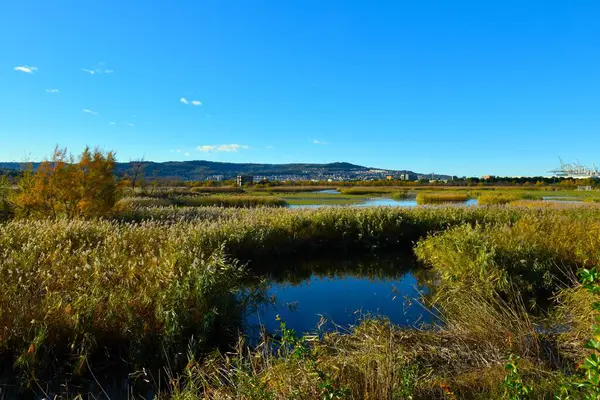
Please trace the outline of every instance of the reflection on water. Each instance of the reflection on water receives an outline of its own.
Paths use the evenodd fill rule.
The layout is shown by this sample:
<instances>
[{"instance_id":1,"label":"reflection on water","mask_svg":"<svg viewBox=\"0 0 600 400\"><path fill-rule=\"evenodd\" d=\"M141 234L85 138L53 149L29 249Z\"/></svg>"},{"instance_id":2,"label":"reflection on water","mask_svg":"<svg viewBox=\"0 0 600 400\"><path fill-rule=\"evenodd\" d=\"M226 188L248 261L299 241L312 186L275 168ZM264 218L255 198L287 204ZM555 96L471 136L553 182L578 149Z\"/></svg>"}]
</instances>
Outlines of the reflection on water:
<instances>
[{"instance_id":1,"label":"reflection on water","mask_svg":"<svg viewBox=\"0 0 600 400\"><path fill-rule=\"evenodd\" d=\"M382 316L401 326L413 326L432 321L433 315L420 304L416 303L428 289L419 283L418 275L414 270L414 261L408 255L379 257L371 256L366 258L334 260L326 259L308 262L289 261L276 265L264 266L265 270L280 270L279 274L266 274L267 282L266 295L273 300L247 310L245 334L250 337L258 337L260 324L271 334L279 329L278 315L291 328L300 333L313 332L319 327L323 331L335 329L336 325L342 328L348 328L366 316Z\"/></svg>"},{"instance_id":2,"label":"reflection on water","mask_svg":"<svg viewBox=\"0 0 600 400\"><path fill-rule=\"evenodd\" d=\"M572 203L583 203L583 200L575 198L576 197L560 196L545 196L541 198L543 199L541 200L551 202Z\"/></svg>"},{"instance_id":3,"label":"reflection on water","mask_svg":"<svg viewBox=\"0 0 600 400\"><path fill-rule=\"evenodd\" d=\"M395 200L391 198L381 197L371 198L365 199L354 204L348 205L351 207L375 207L380 206L403 207L414 207L418 206L415 198L410 198L398 200ZM301 205L289 205L288 208L316 208L338 206L340 205L326 204L303 204ZM468 199L467 201L463 202L439 203L439 205L466 205L468 206L477 205L477 199Z\"/></svg>"},{"instance_id":4,"label":"reflection on water","mask_svg":"<svg viewBox=\"0 0 600 400\"><path fill-rule=\"evenodd\" d=\"M321 190L312 192L312 193L325 194L341 194L341 192L339 190L335 189L323 189L325 190Z\"/></svg>"}]
</instances>

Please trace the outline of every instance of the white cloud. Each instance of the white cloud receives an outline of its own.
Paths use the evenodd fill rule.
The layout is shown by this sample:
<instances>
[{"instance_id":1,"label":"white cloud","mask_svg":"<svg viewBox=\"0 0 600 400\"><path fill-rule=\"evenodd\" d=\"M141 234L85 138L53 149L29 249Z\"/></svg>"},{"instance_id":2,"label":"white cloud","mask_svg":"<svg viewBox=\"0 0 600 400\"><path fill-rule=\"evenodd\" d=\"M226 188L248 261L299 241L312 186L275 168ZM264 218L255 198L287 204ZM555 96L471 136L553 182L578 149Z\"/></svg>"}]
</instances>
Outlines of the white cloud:
<instances>
[{"instance_id":1,"label":"white cloud","mask_svg":"<svg viewBox=\"0 0 600 400\"><path fill-rule=\"evenodd\" d=\"M186 151L185 156L190 156L190 154L191 153L187 152Z\"/></svg>"},{"instance_id":2,"label":"white cloud","mask_svg":"<svg viewBox=\"0 0 600 400\"><path fill-rule=\"evenodd\" d=\"M196 148L198 151L210 153L211 152L236 152L242 149L247 149L250 147L246 145L234 144L223 144L221 145L207 145L197 146Z\"/></svg>"},{"instance_id":3,"label":"white cloud","mask_svg":"<svg viewBox=\"0 0 600 400\"><path fill-rule=\"evenodd\" d=\"M177 153L181 153L181 149L177 149L177 151L176 149Z\"/></svg>"},{"instance_id":4,"label":"white cloud","mask_svg":"<svg viewBox=\"0 0 600 400\"><path fill-rule=\"evenodd\" d=\"M31 66L33 67L25 66L18 66L13 68L15 69L13 70L28 73L33 73L37 71L38 69L37 67Z\"/></svg>"},{"instance_id":5,"label":"white cloud","mask_svg":"<svg viewBox=\"0 0 600 400\"><path fill-rule=\"evenodd\" d=\"M93 111L89 109L84 109L83 112L86 113L94 115L97 115L98 113Z\"/></svg>"},{"instance_id":6,"label":"white cloud","mask_svg":"<svg viewBox=\"0 0 600 400\"><path fill-rule=\"evenodd\" d=\"M132 123L126 123L126 125L130 127L133 127L136 126Z\"/></svg>"},{"instance_id":7,"label":"white cloud","mask_svg":"<svg viewBox=\"0 0 600 400\"><path fill-rule=\"evenodd\" d=\"M109 121L109 125L115 125L116 123L111 121L110 123Z\"/></svg>"},{"instance_id":8,"label":"white cloud","mask_svg":"<svg viewBox=\"0 0 600 400\"><path fill-rule=\"evenodd\" d=\"M189 100L184 97L180 98L180 100L181 104L197 106L203 105L201 104L203 103L198 100Z\"/></svg>"},{"instance_id":9,"label":"white cloud","mask_svg":"<svg viewBox=\"0 0 600 400\"><path fill-rule=\"evenodd\" d=\"M317 139L313 140L314 145L315 144L322 145L326 145L329 143L325 141L315 140Z\"/></svg>"},{"instance_id":10,"label":"white cloud","mask_svg":"<svg viewBox=\"0 0 600 400\"><path fill-rule=\"evenodd\" d=\"M275 146L268 145L264 147L267 149L273 149L274 147Z\"/></svg>"},{"instance_id":11,"label":"white cloud","mask_svg":"<svg viewBox=\"0 0 600 400\"><path fill-rule=\"evenodd\" d=\"M57 89L46 89L45 91L48 93L59 93L59 90Z\"/></svg>"},{"instance_id":12,"label":"white cloud","mask_svg":"<svg viewBox=\"0 0 600 400\"><path fill-rule=\"evenodd\" d=\"M99 68L91 69L81 68L81 71L88 73L91 75L98 74L110 74L114 72L115 71L111 69L107 69Z\"/></svg>"}]
</instances>

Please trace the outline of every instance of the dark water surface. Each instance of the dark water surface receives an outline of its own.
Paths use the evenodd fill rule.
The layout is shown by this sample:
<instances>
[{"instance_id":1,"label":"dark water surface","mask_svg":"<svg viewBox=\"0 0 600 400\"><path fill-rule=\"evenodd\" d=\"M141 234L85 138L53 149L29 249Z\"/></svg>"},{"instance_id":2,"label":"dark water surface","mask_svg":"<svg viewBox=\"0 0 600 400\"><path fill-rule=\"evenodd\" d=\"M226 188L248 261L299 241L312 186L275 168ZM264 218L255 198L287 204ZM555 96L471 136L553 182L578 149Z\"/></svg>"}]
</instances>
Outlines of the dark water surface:
<instances>
[{"instance_id":1,"label":"dark water surface","mask_svg":"<svg viewBox=\"0 0 600 400\"><path fill-rule=\"evenodd\" d=\"M391 322L403 326L413 326L431 322L434 316L418 302L428 291L427 287L421 284L417 277L423 271L418 271L411 256L404 254L347 258L330 258L308 261L288 260L262 267L266 270L285 271L279 274L263 274L266 281L266 295L270 300L247 310L245 333L250 337L256 337L262 324L268 333L275 333L281 324L277 317L286 322L288 328L294 329L299 333L347 329L356 324L365 316L378 316L389 318Z\"/></svg>"}]
</instances>

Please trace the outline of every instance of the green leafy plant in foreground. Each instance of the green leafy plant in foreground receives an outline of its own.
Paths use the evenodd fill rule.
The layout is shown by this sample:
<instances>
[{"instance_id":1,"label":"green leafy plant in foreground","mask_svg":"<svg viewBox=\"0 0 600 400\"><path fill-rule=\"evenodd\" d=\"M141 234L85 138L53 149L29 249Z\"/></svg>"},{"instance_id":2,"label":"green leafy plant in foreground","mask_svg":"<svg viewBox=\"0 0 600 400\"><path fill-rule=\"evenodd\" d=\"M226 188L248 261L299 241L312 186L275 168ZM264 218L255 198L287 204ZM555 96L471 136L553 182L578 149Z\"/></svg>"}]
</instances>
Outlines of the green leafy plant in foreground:
<instances>
[{"instance_id":1,"label":"green leafy plant in foreground","mask_svg":"<svg viewBox=\"0 0 600 400\"><path fill-rule=\"evenodd\" d=\"M573 383L576 387L583 391L586 399L600 399L600 314L595 316L596 322L592 329L592 337L584 347L592 351L579 366L582 376ZM600 294L600 270L596 269L589 270L584 268L580 273L580 279L584 289L595 295ZM591 306L596 313L600 313L600 301L596 301Z\"/></svg>"},{"instance_id":2,"label":"green leafy plant in foreground","mask_svg":"<svg viewBox=\"0 0 600 400\"><path fill-rule=\"evenodd\" d=\"M528 399L531 394L532 389L528 386L524 384L520 374L518 366L519 356L511 354L505 366L507 373L502 384L504 388L504 398L512 400L521 400Z\"/></svg>"},{"instance_id":3,"label":"green leafy plant in foreground","mask_svg":"<svg viewBox=\"0 0 600 400\"><path fill-rule=\"evenodd\" d=\"M277 316L277 320L280 321L281 339L279 345L278 356L290 356L302 361L306 362L310 369L318 376L320 381L318 385L323 400L339 400L347 398L349 394L349 389L335 384L329 376L318 367L316 359L311 350L307 336L298 337L294 329L287 328L286 323Z\"/></svg>"}]
</instances>

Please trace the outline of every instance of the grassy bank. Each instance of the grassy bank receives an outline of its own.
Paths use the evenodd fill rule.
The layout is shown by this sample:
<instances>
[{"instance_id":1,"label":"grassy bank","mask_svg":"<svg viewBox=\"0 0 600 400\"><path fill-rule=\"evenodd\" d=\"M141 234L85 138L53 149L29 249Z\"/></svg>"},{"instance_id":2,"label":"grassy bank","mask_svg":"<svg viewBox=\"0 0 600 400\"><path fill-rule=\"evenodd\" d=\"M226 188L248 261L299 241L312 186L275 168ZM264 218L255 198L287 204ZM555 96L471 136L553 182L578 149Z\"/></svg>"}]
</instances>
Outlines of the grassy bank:
<instances>
[{"instance_id":1,"label":"grassy bank","mask_svg":"<svg viewBox=\"0 0 600 400\"><path fill-rule=\"evenodd\" d=\"M178 337L200 319L204 320L220 302L215 296L235 289L237 269L224 261L225 255L243 260L335 249L371 250L385 247L410 246L410 242L427 232L454 222L484 220L485 216L472 210L416 210L370 209L366 210L332 209L314 211L221 209L205 208L208 212L185 221L168 216L165 222L157 221L165 210L160 208L144 210L155 221L132 224L105 221L19 220L0 225L0 250L2 255L0 291L1 325L9 327L0 334L0 349L13 355L23 365L34 365L38 356L42 358L54 349L72 345L87 355L96 346L102 347L108 343L124 347L149 346L152 340ZM498 210L493 220L511 220L517 216L509 210ZM63 353L75 358L81 355L62 348ZM167 208L167 213L178 209Z\"/></svg>"},{"instance_id":2,"label":"grassy bank","mask_svg":"<svg viewBox=\"0 0 600 400\"><path fill-rule=\"evenodd\" d=\"M223 186L218 186L216 187L193 187L190 189L190 193L199 193L214 194L219 193L217 194L230 193L244 193L244 189L239 187Z\"/></svg>"},{"instance_id":3,"label":"grassy bank","mask_svg":"<svg viewBox=\"0 0 600 400\"><path fill-rule=\"evenodd\" d=\"M284 207L288 204L284 200L274 197L252 196L242 195L230 196L222 196L212 195L210 196L176 196L172 198L173 204L180 206L197 206L207 207L211 206L224 207L244 208L265 207Z\"/></svg>"},{"instance_id":4,"label":"grassy bank","mask_svg":"<svg viewBox=\"0 0 600 400\"><path fill-rule=\"evenodd\" d=\"M558 395L585 398L576 384L569 383L578 363L588 354L583 345L592 335L590 328L594 321L590 305L599 298L581 290L574 275L579 268L597 266L600 256L600 227L597 210L581 208L574 212L567 208L549 210L521 211L517 219L480 225L459 225L423 239L417 244L416 253L432 268L439 286L430 300L445 323L440 329L423 331L402 329L380 320L367 320L347 334L332 333L319 340L311 336L298 337L282 323L280 339L266 339L257 349L249 350L240 345L233 357L218 357L192 364L188 377L177 390L178 395L203 395L210 399L229 398L322 398L358 399L367 398L464 398L487 399L515 398L515 379L527 390L531 399L553 398ZM540 314L537 305L522 296L528 291L553 303ZM518 365L519 375L508 375L505 365ZM275 355L267 350L271 345L279 349ZM500 208L490 208L492 214L499 212Z\"/></svg>"},{"instance_id":5,"label":"grassy bank","mask_svg":"<svg viewBox=\"0 0 600 400\"><path fill-rule=\"evenodd\" d=\"M227 195L172 195L164 197L127 197L120 200L115 207L115 212L120 212L142 207L165 207L169 206L190 207L211 207L244 208L267 207L284 207L288 204L283 199L270 196Z\"/></svg>"},{"instance_id":6,"label":"grassy bank","mask_svg":"<svg viewBox=\"0 0 600 400\"><path fill-rule=\"evenodd\" d=\"M205 207L139 207L122 212L115 221L19 220L0 224L0 327L0 350L7 365L29 373L43 369L92 370L106 368L106 353L135 369L145 365L168 364L177 377L164 396L205 396L209 398L313 398L332 393L339 398L424 398L439 398L451 391L461 398L494 398L502 392L503 366L509 354L520 354L526 379L543 396L553 391L583 353L582 343L589 333L589 298L581 294L573 278L576 269L596 265L600 260L600 208L590 203L583 207L541 208L513 207L448 207L296 210ZM246 269L241 267L244 261L294 254L410 248L417 242L416 254L433 270L438 289L429 298L444 320L444 327L434 331L405 330L382 321L367 321L348 334L330 334L321 339L297 337L284 329L277 338L265 338L264 346L251 350L240 347L232 354L207 356L207 350L220 339L236 337L242 307L239 288ZM533 330L534 322L574 328L551 334ZM541 314L531 304L541 296L555 302ZM284 264L274 262L271 268L285 268Z\"/></svg>"},{"instance_id":7,"label":"grassy bank","mask_svg":"<svg viewBox=\"0 0 600 400\"><path fill-rule=\"evenodd\" d=\"M469 199L469 195L465 193L451 192L448 193L444 192L431 192L433 193L425 192L419 192L416 197L417 204L433 204L449 202L464 202Z\"/></svg>"}]
</instances>

